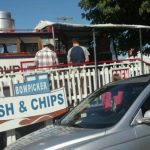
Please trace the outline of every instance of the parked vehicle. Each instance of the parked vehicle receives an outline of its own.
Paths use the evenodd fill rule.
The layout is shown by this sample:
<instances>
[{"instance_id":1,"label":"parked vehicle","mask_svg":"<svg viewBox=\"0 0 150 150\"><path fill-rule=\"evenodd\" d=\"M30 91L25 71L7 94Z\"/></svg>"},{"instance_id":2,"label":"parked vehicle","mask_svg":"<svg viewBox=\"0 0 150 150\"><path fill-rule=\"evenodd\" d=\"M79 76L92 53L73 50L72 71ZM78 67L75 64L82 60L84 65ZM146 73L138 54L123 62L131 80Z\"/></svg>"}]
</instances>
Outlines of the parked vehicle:
<instances>
[{"instance_id":1,"label":"parked vehicle","mask_svg":"<svg viewBox=\"0 0 150 150\"><path fill-rule=\"evenodd\" d=\"M120 74L122 79L131 76L136 76L142 73L143 67L147 65L141 65L140 61L131 60L123 65L118 63L107 65L112 59L116 59L116 54L113 47L113 40L109 34L110 30L114 30L116 33L116 29L125 28L132 29L149 29L149 26L129 25L104 24L92 25L79 25L63 23L57 23L46 21L40 21L34 30L21 30L15 29L15 23L11 16L11 12L5 12L1 11L0 14L0 82L0 95L1 100L0 109L0 136L1 140L0 149L1 149L6 145L8 145L13 142L17 139L36 130L45 126L45 120L50 119L48 117L43 120L42 119L38 120L39 123L36 121L32 121L33 125L32 126L30 121L23 124L15 121L14 118L13 109L8 108L4 103L6 102L5 99L7 99L7 104L11 104L9 105L12 106L11 100L14 99L13 103L17 104L17 100L23 100L18 98L16 99L14 98L14 93L13 88L15 83L21 83L25 81L22 77L24 73L34 68L34 60L35 54L38 50L42 48L43 41L48 40L54 45L54 49L58 56L60 65L56 70L53 75L54 75L51 79L53 83L53 89L57 89L59 87L65 87L67 92L67 101L69 97L68 105L75 106L82 98L87 96L87 94L92 92L98 87L96 86L101 86L111 81L114 73ZM85 72L80 76L78 71L74 76L70 72L70 65L68 68L68 64L64 65L67 61L67 52L72 45L71 39L77 37L80 39L81 44L87 47L90 53L90 61L95 61L95 63L91 62L89 63L83 68ZM103 114L102 109L102 99L97 105L92 105L92 107L87 109L81 116L81 118L85 120L86 117L83 117L82 115L87 114L89 115L89 111L95 113L95 107L101 108L100 113ZM80 85L78 88L74 81L80 82L79 77L84 77L84 91L83 91L81 95ZM4 118L4 112L6 117L10 109L12 115L9 119ZM114 99L118 99L123 93L119 92ZM149 72L149 67L144 67L144 73ZM116 106L106 101L105 103L112 106L114 110ZM16 113L18 118L20 119L20 114ZM87 66L91 64L95 64L95 66ZM105 95L107 98L110 94L109 93ZM116 60L112 62L121 62ZM9 121L11 125L7 125ZM100 61L105 59L105 62ZM103 66L102 63L106 63ZM91 129L91 126L87 127ZM10 100L8 103L8 99ZM33 116L35 120L35 116ZM61 71L57 70L60 69ZM89 100L93 101L92 99Z\"/></svg>"},{"instance_id":2,"label":"parked vehicle","mask_svg":"<svg viewBox=\"0 0 150 150\"><path fill-rule=\"evenodd\" d=\"M55 121L55 124L39 130L32 133L17 140L16 142L5 148L5 150L55 150L59 149L72 150L126 150L142 150L140 149L149 150L150 148L150 114L148 113L150 110L150 74L146 75L131 78L110 83L99 89L94 92L85 98L81 103L74 108L64 117L60 120Z\"/></svg>"}]
</instances>

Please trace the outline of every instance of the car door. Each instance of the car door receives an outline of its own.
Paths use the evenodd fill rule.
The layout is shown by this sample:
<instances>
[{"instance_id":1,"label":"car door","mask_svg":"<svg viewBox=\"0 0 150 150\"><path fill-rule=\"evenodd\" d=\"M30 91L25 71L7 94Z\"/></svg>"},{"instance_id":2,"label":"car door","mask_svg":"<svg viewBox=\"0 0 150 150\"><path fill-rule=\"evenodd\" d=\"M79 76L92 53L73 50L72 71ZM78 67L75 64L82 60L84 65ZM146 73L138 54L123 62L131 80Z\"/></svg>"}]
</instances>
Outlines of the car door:
<instances>
[{"instance_id":1,"label":"car door","mask_svg":"<svg viewBox=\"0 0 150 150\"><path fill-rule=\"evenodd\" d=\"M137 124L134 128L137 136L137 140L140 146L140 149L143 150L150 150L150 124L146 123L141 123L143 124ZM150 93L149 95L150 91L148 94L149 94L148 96L142 105L140 109L142 114L141 118L142 117L143 117L146 111L149 110L150 110Z\"/></svg>"}]
</instances>

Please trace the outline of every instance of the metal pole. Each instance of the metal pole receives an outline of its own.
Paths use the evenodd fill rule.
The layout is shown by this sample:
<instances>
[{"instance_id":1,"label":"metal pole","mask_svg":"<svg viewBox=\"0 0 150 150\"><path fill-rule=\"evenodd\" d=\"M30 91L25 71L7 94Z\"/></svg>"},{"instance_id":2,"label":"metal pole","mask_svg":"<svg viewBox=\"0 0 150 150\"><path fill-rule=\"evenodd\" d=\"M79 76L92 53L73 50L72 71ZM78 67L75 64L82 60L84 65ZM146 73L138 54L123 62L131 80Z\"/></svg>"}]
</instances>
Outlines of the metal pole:
<instances>
[{"instance_id":1,"label":"metal pole","mask_svg":"<svg viewBox=\"0 0 150 150\"><path fill-rule=\"evenodd\" d=\"M54 52L56 50L56 46L55 39L54 27L52 25L52 35L54 46Z\"/></svg>"},{"instance_id":2,"label":"metal pole","mask_svg":"<svg viewBox=\"0 0 150 150\"><path fill-rule=\"evenodd\" d=\"M96 88L98 88L98 76L97 63L96 50L96 42L95 29L91 30L93 31L93 41L94 53L94 57L95 71L95 76L96 84Z\"/></svg>"},{"instance_id":3,"label":"metal pole","mask_svg":"<svg viewBox=\"0 0 150 150\"><path fill-rule=\"evenodd\" d=\"M140 42L140 46L141 60L141 69L143 75L144 73L144 68L143 55L142 44L142 40L141 27L139 30L139 36Z\"/></svg>"}]
</instances>

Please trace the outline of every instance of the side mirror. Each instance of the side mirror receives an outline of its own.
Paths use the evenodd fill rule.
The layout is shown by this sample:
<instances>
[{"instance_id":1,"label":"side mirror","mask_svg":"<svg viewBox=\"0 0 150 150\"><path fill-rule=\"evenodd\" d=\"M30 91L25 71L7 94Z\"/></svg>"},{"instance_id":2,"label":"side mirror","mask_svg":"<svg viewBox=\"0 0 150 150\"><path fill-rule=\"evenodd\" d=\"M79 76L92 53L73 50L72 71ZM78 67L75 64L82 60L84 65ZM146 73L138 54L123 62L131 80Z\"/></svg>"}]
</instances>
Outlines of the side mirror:
<instances>
[{"instance_id":1,"label":"side mirror","mask_svg":"<svg viewBox=\"0 0 150 150\"><path fill-rule=\"evenodd\" d=\"M150 110L149 110L145 112L144 117L140 118L137 119L137 123L142 124L142 123L146 124L150 124Z\"/></svg>"},{"instance_id":2,"label":"side mirror","mask_svg":"<svg viewBox=\"0 0 150 150\"><path fill-rule=\"evenodd\" d=\"M150 118L150 110L149 110L145 112L144 117L145 118Z\"/></svg>"},{"instance_id":3,"label":"side mirror","mask_svg":"<svg viewBox=\"0 0 150 150\"><path fill-rule=\"evenodd\" d=\"M150 124L150 118L144 118L146 117L137 119L137 123L140 124Z\"/></svg>"}]
</instances>

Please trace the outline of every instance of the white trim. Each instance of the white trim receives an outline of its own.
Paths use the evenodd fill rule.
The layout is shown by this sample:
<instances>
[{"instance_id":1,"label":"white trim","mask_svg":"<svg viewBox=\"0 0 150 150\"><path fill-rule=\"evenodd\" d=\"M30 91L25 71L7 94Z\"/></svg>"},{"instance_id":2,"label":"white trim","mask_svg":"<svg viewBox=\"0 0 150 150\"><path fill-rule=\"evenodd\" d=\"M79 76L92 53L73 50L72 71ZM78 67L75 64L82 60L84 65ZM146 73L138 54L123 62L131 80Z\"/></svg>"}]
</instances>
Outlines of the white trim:
<instances>
[{"instance_id":1,"label":"white trim","mask_svg":"<svg viewBox=\"0 0 150 150\"><path fill-rule=\"evenodd\" d=\"M46 21L41 20L36 26L34 29L37 30L35 29L40 29L38 30L45 28L47 26L52 25L50 26L60 25L66 27L66 26L71 27L77 27L86 28L84 27L91 28L136 28L141 29L139 28L143 29L141 28L146 29L150 29L150 26L141 25L127 24L114 24L110 23L106 24L79 24L63 23L58 23L45 20Z\"/></svg>"}]
</instances>

